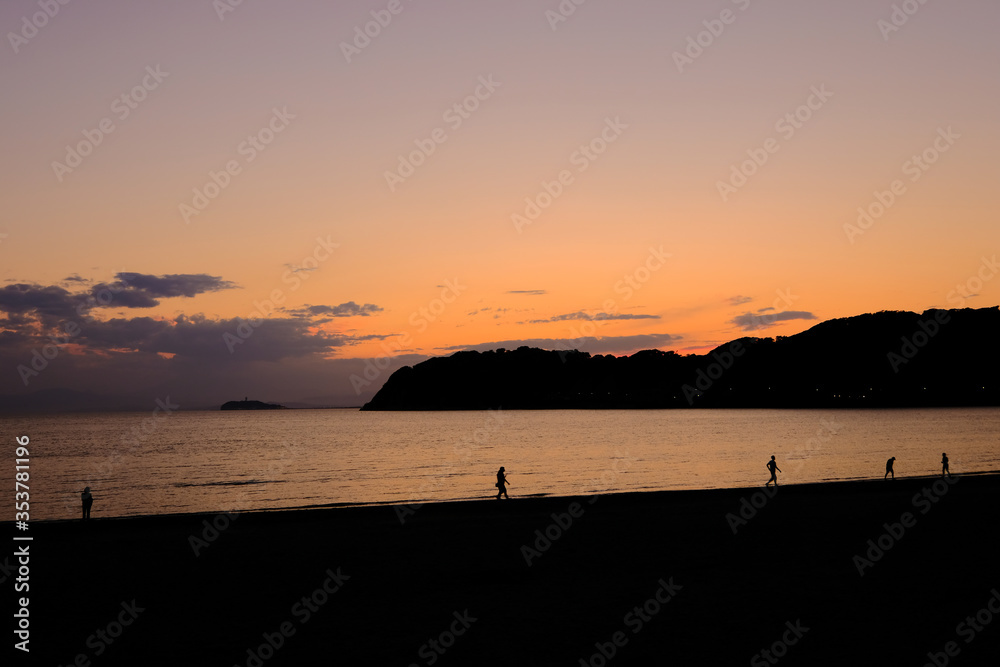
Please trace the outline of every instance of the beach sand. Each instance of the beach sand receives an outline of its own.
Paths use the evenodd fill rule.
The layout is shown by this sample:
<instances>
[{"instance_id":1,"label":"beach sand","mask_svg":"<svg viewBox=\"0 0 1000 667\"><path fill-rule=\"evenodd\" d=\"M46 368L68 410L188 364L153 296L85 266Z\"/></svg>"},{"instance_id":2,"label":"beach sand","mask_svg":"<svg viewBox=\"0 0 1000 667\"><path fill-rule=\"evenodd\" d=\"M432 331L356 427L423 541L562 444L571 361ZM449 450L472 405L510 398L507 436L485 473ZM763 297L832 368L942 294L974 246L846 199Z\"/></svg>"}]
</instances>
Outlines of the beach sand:
<instances>
[{"instance_id":1,"label":"beach sand","mask_svg":"<svg viewBox=\"0 0 1000 667\"><path fill-rule=\"evenodd\" d=\"M81 522L39 522L31 524L31 655L37 665L222 665L716 665L925 665L929 652L956 665L996 664L1000 642L1000 612L978 631L961 624L984 609L1000 588L998 521L1000 474L957 477L949 483L931 478L783 486L770 498L759 488L601 495L588 498L523 498L423 505L401 519L392 506L268 512L106 519ZM885 551L868 565L856 562L881 538ZM213 534L204 527L214 521L225 528Z\"/></svg>"}]
</instances>

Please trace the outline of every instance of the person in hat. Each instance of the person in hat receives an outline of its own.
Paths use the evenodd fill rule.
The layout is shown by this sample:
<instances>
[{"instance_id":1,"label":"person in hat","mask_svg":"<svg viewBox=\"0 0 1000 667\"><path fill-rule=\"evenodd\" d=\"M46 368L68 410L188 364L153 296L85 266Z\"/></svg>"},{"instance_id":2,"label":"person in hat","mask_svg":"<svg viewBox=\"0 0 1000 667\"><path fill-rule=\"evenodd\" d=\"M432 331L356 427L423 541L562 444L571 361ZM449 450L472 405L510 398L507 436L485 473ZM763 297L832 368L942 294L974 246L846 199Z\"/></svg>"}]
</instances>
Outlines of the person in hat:
<instances>
[{"instance_id":1,"label":"person in hat","mask_svg":"<svg viewBox=\"0 0 1000 667\"><path fill-rule=\"evenodd\" d=\"M86 520L90 519L91 509L93 502L93 497L90 492L90 488L88 485L81 494L82 504L82 511L83 515L81 519Z\"/></svg>"},{"instance_id":2,"label":"person in hat","mask_svg":"<svg viewBox=\"0 0 1000 667\"><path fill-rule=\"evenodd\" d=\"M497 479L496 486L498 490L496 498L498 501L503 494L504 498L509 499L506 488L507 481L505 475L505 469L502 465L497 473Z\"/></svg>"}]
</instances>

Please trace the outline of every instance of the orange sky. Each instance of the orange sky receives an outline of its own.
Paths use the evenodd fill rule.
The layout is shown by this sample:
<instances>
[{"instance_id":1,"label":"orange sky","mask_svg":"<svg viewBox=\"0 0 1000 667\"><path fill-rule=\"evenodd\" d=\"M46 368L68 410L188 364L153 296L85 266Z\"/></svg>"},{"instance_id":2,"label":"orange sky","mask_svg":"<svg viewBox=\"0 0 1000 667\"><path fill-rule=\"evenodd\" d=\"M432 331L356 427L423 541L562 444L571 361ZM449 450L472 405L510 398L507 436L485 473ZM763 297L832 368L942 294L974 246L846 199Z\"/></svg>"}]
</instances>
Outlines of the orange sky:
<instances>
[{"instance_id":1,"label":"orange sky","mask_svg":"<svg viewBox=\"0 0 1000 667\"><path fill-rule=\"evenodd\" d=\"M67 4L29 39L9 39L0 63L4 102L0 276L5 284L64 285L68 276L109 283L121 271L152 275L205 274L231 282L230 288L159 300L155 308L106 308L100 318L204 316L213 321L248 316L277 289L288 312L306 306L373 305L366 315L332 317L316 326L351 339L325 354L339 358L379 357L408 333L406 352L430 354L497 341L577 338L586 319L566 319L575 313L629 316L592 323L607 352L633 353L634 336L661 336L663 348L700 351L749 332L733 320L772 307L791 314L752 335L788 335L830 318L875 311L994 305L1000 302L1000 280L986 280L959 299L952 290L968 283L1000 249L994 158L1000 151L996 70L1000 48L992 34L1000 9L986 0L923 5L899 30L884 32L893 3L638 2L586 3L565 21L550 23L558 2L401 3L402 10L348 63L343 48L388 2L245 3L220 17L208 2ZM865 230L844 229L896 182L901 195ZM235 166L226 186L196 216L183 211L228 163ZM513 217L561 177L560 194L529 224L515 225ZM0 8L0 25L17 34L38 7L18 0ZM386 183L402 156L426 147L412 175ZM431 323L419 310L434 309L448 280L463 286ZM720 183L756 154L745 183L720 195ZM290 272L316 253L319 238L338 246L312 270ZM85 132L101 141L69 171L66 148L88 142ZM679 72L675 54L689 48L688 37L709 45ZM706 32L725 9L732 20L717 36ZM670 258L645 275L652 248ZM934 163L915 168L912 159L925 153ZM620 288L627 275L642 288Z\"/></svg>"}]
</instances>

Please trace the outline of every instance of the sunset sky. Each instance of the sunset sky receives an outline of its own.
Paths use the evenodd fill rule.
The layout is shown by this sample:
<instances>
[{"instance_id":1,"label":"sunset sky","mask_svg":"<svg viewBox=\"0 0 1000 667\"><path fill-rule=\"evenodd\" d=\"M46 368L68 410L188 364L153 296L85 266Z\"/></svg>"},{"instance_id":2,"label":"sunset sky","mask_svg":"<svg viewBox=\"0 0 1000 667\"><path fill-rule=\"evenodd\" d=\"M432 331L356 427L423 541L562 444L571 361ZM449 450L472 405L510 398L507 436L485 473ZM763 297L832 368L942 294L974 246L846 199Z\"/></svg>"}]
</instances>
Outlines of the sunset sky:
<instances>
[{"instance_id":1,"label":"sunset sky","mask_svg":"<svg viewBox=\"0 0 1000 667\"><path fill-rule=\"evenodd\" d=\"M828 319L876 311L991 306L1000 302L1000 205L997 201L1000 5L991 0L938 2L742 0L437 1L93 0L9 0L0 5L3 138L0 168L0 395L55 388L173 400L192 407L239 398L358 406L401 364L462 349L528 345L621 354L652 348L701 353L736 337L790 335Z\"/></svg>"}]
</instances>

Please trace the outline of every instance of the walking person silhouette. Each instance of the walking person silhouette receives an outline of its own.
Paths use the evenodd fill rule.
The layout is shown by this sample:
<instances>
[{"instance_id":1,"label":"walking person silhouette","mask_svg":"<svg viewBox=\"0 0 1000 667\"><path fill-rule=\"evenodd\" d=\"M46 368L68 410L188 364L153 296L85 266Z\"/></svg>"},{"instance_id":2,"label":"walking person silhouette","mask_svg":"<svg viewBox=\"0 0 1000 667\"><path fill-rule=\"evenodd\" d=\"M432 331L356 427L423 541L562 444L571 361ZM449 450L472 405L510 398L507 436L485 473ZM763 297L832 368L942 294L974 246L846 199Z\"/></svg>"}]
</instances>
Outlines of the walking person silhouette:
<instances>
[{"instance_id":1,"label":"walking person silhouette","mask_svg":"<svg viewBox=\"0 0 1000 667\"><path fill-rule=\"evenodd\" d=\"M770 461L766 465L767 469L771 472L771 476L765 486L769 486L772 481L774 482L775 486L778 486L778 480L777 482L776 472L781 472L780 468L778 468L775 460L775 456L773 454Z\"/></svg>"},{"instance_id":2,"label":"walking person silhouette","mask_svg":"<svg viewBox=\"0 0 1000 667\"><path fill-rule=\"evenodd\" d=\"M506 487L507 481L504 473L505 469L502 465L497 472L497 481L495 486L497 487L498 491L496 499L500 500L502 494L504 498L509 499Z\"/></svg>"},{"instance_id":3,"label":"walking person silhouette","mask_svg":"<svg viewBox=\"0 0 1000 667\"><path fill-rule=\"evenodd\" d=\"M892 457L886 461L886 471L884 479L891 474L894 481L894 474L893 465L896 457Z\"/></svg>"},{"instance_id":4,"label":"walking person silhouette","mask_svg":"<svg viewBox=\"0 0 1000 667\"><path fill-rule=\"evenodd\" d=\"M949 465L949 460L946 453L942 453L942 477L946 476L950 477L952 476L950 472Z\"/></svg>"},{"instance_id":5,"label":"walking person silhouette","mask_svg":"<svg viewBox=\"0 0 1000 667\"><path fill-rule=\"evenodd\" d=\"M81 494L82 504L82 520L86 521L90 519L91 509L93 502L93 497L90 492L90 488L88 485Z\"/></svg>"}]
</instances>

